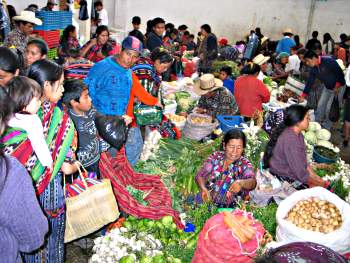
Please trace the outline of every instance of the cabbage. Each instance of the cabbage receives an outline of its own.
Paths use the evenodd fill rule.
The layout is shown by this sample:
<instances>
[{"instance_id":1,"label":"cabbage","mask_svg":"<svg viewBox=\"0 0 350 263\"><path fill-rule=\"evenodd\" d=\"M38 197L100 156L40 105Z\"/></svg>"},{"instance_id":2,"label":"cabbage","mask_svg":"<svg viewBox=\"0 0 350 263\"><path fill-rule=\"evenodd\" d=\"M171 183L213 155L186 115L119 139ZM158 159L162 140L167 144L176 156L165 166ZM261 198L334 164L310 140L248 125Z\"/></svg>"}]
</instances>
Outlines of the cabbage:
<instances>
[{"instance_id":1,"label":"cabbage","mask_svg":"<svg viewBox=\"0 0 350 263\"><path fill-rule=\"evenodd\" d=\"M317 130L316 135L318 140L322 140L329 141L331 137L331 133L327 130L326 129L322 129L318 131Z\"/></svg>"},{"instance_id":2,"label":"cabbage","mask_svg":"<svg viewBox=\"0 0 350 263\"><path fill-rule=\"evenodd\" d=\"M176 94L172 93L167 95L164 97L168 100L175 100L175 95Z\"/></svg>"},{"instance_id":3,"label":"cabbage","mask_svg":"<svg viewBox=\"0 0 350 263\"><path fill-rule=\"evenodd\" d=\"M332 143L328 141L324 140L319 140L317 143L318 146L322 146L327 148L332 149L334 148Z\"/></svg>"},{"instance_id":4,"label":"cabbage","mask_svg":"<svg viewBox=\"0 0 350 263\"><path fill-rule=\"evenodd\" d=\"M307 131L309 132L306 132L304 138L305 136L305 140L310 144L313 145L317 143L317 138L315 133L311 131Z\"/></svg>"},{"instance_id":5,"label":"cabbage","mask_svg":"<svg viewBox=\"0 0 350 263\"><path fill-rule=\"evenodd\" d=\"M273 81L271 83L271 87L274 88L278 88L278 86L277 82Z\"/></svg>"},{"instance_id":6,"label":"cabbage","mask_svg":"<svg viewBox=\"0 0 350 263\"><path fill-rule=\"evenodd\" d=\"M320 124L317 122L311 122L310 121L308 130L311 131L317 132L318 131L322 129Z\"/></svg>"}]
</instances>

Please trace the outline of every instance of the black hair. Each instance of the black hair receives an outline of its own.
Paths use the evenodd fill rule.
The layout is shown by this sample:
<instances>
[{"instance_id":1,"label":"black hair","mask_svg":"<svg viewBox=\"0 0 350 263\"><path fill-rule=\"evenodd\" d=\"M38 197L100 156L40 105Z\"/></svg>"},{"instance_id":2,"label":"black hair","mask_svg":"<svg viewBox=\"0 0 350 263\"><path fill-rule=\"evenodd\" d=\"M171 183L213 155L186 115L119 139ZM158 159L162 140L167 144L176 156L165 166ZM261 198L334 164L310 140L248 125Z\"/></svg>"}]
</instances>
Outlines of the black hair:
<instances>
[{"instance_id":1,"label":"black hair","mask_svg":"<svg viewBox=\"0 0 350 263\"><path fill-rule=\"evenodd\" d=\"M165 20L163 18L157 17L158 18L154 18L152 21L152 27L154 27L158 24L165 24Z\"/></svg>"},{"instance_id":2,"label":"black hair","mask_svg":"<svg viewBox=\"0 0 350 263\"><path fill-rule=\"evenodd\" d=\"M138 16L134 16L132 19L132 24L139 25L141 24L141 18Z\"/></svg>"},{"instance_id":3,"label":"black hair","mask_svg":"<svg viewBox=\"0 0 350 263\"><path fill-rule=\"evenodd\" d=\"M326 44L328 41L333 40L330 34L328 32L324 34L323 37L323 44Z\"/></svg>"},{"instance_id":4,"label":"black hair","mask_svg":"<svg viewBox=\"0 0 350 263\"><path fill-rule=\"evenodd\" d=\"M158 58L160 62L161 63L169 63L173 62L173 58L169 52L165 49L163 48L159 48L159 47L155 49L154 49L150 55L150 59L155 62Z\"/></svg>"},{"instance_id":5,"label":"black hair","mask_svg":"<svg viewBox=\"0 0 350 263\"><path fill-rule=\"evenodd\" d=\"M14 103L13 103L11 98L6 91L6 90L4 87L0 86L0 131L3 131L7 125L7 124L11 117L12 116ZM0 149L0 155L2 155L2 151ZM2 135L1 133L0 136Z\"/></svg>"},{"instance_id":6,"label":"black hair","mask_svg":"<svg viewBox=\"0 0 350 263\"><path fill-rule=\"evenodd\" d=\"M71 79L73 80L66 80L64 83L64 91L62 99L63 103L69 108L71 108L72 107L70 103L71 100L73 100L79 103L82 92L88 88L83 84L84 83L80 80L76 79Z\"/></svg>"},{"instance_id":7,"label":"black hair","mask_svg":"<svg viewBox=\"0 0 350 263\"><path fill-rule=\"evenodd\" d=\"M322 47L320 43L315 43L313 46L312 50L315 50L313 51L318 50L322 50Z\"/></svg>"},{"instance_id":8,"label":"black hair","mask_svg":"<svg viewBox=\"0 0 350 263\"><path fill-rule=\"evenodd\" d=\"M171 30L175 28L174 24L170 23L166 23L168 24L165 24L165 29L167 30Z\"/></svg>"},{"instance_id":9,"label":"black hair","mask_svg":"<svg viewBox=\"0 0 350 263\"><path fill-rule=\"evenodd\" d=\"M293 36L293 34L288 32L283 33L284 36Z\"/></svg>"},{"instance_id":10,"label":"black hair","mask_svg":"<svg viewBox=\"0 0 350 263\"><path fill-rule=\"evenodd\" d=\"M190 32L189 31L185 31L184 34L185 36L189 36L190 34Z\"/></svg>"},{"instance_id":11,"label":"black hair","mask_svg":"<svg viewBox=\"0 0 350 263\"><path fill-rule=\"evenodd\" d=\"M18 56L14 53L15 51L16 50L12 51L10 48L2 46L1 48L0 46L0 69L7 72L14 74L16 73L17 69L21 68L20 67L20 61Z\"/></svg>"},{"instance_id":12,"label":"black hair","mask_svg":"<svg viewBox=\"0 0 350 263\"><path fill-rule=\"evenodd\" d=\"M17 76L10 80L7 85L8 91L8 92L13 101L13 107L14 105L13 111L16 113L21 113L26 106L28 106L31 101L34 97L36 97L40 98L42 95L43 90L41 86L34 80L24 76Z\"/></svg>"},{"instance_id":13,"label":"black hair","mask_svg":"<svg viewBox=\"0 0 350 263\"><path fill-rule=\"evenodd\" d=\"M153 20L148 20L146 24L146 34L151 32L153 27Z\"/></svg>"},{"instance_id":14,"label":"black hair","mask_svg":"<svg viewBox=\"0 0 350 263\"><path fill-rule=\"evenodd\" d=\"M16 11L14 7L15 6L9 5L7 5L7 8L10 20L12 21L12 18L17 15Z\"/></svg>"},{"instance_id":15,"label":"black hair","mask_svg":"<svg viewBox=\"0 0 350 263\"><path fill-rule=\"evenodd\" d=\"M63 73L63 67L52 61L46 59L42 59L35 62L30 66L27 76L32 79L38 82L41 87L44 88L45 81L49 81L52 84L60 79Z\"/></svg>"},{"instance_id":16,"label":"black hair","mask_svg":"<svg viewBox=\"0 0 350 263\"><path fill-rule=\"evenodd\" d=\"M32 45L36 46L39 50L42 56L48 54L48 47L45 41L44 41L40 39L31 39L27 44L27 48L30 45Z\"/></svg>"},{"instance_id":17,"label":"black hair","mask_svg":"<svg viewBox=\"0 0 350 263\"><path fill-rule=\"evenodd\" d=\"M103 33L105 31L107 31L109 35L109 30L107 26L105 25L101 25L97 27L96 30L96 37Z\"/></svg>"},{"instance_id":18,"label":"black hair","mask_svg":"<svg viewBox=\"0 0 350 263\"><path fill-rule=\"evenodd\" d=\"M228 75L226 76L231 76L232 74L232 68L228 66L225 66L221 68L220 71L224 72Z\"/></svg>"},{"instance_id":19,"label":"black hair","mask_svg":"<svg viewBox=\"0 0 350 263\"><path fill-rule=\"evenodd\" d=\"M102 1L96 1L94 4L95 7L99 6L103 6Z\"/></svg>"},{"instance_id":20,"label":"black hair","mask_svg":"<svg viewBox=\"0 0 350 263\"><path fill-rule=\"evenodd\" d=\"M232 129L226 132L222 141L222 147L227 145L231 139L241 139L243 143L243 148L247 147L246 146L246 137L242 130L236 129Z\"/></svg>"},{"instance_id":21,"label":"black hair","mask_svg":"<svg viewBox=\"0 0 350 263\"><path fill-rule=\"evenodd\" d=\"M248 62L243 68L242 67L241 74L254 75L260 72L261 68L259 65L252 62Z\"/></svg>"},{"instance_id":22,"label":"black hair","mask_svg":"<svg viewBox=\"0 0 350 263\"><path fill-rule=\"evenodd\" d=\"M312 37L315 38L317 38L319 33L318 31L313 31L312 33Z\"/></svg>"},{"instance_id":23,"label":"black hair","mask_svg":"<svg viewBox=\"0 0 350 263\"><path fill-rule=\"evenodd\" d=\"M341 42L344 42L347 37L348 36L344 33L342 33L341 35L340 33L340 38Z\"/></svg>"},{"instance_id":24,"label":"black hair","mask_svg":"<svg viewBox=\"0 0 350 263\"><path fill-rule=\"evenodd\" d=\"M286 109L285 112L285 118L283 123L273 129L272 132L270 139L265 150L264 157L263 156L264 169L269 168L269 163L272 157L274 148L275 148L277 141L279 137L283 132L286 128L291 127L297 124L303 120L308 112L309 109L303 106L299 105L292 105Z\"/></svg>"},{"instance_id":25,"label":"black hair","mask_svg":"<svg viewBox=\"0 0 350 263\"><path fill-rule=\"evenodd\" d=\"M294 37L293 37L296 44L296 46L300 46L300 39L299 35L294 35Z\"/></svg>"},{"instance_id":26,"label":"black hair","mask_svg":"<svg viewBox=\"0 0 350 263\"><path fill-rule=\"evenodd\" d=\"M307 50L307 51L304 55L304 59L307 59L318 58L318 55L314 52L316 51L311 50Z\"/></svg>"},{"instance_id":27,"label":"black hair","mask_svg":"<svg viewBox=\"0 0 350 263\"><path fill-rule=\"evenodd\" d=\"M179 31L183 30L187 30L189 28L187 26L183 24L184 25L180 25L178 28Z\"/></svg>"},{"instance_id":28,"label":"black hair","mask_svg":"<svg viewBox=\"0 0 350 263\"><path fill-rule=\"evenodd\" d=\"M21 20L16 20L15 23L18 27L19 26L22 24L24 26L26 26L28 24L32 24L34 27L34 24L30 22Z\"/></svg>"},{"instance_id":29,"label":"black hair","mask_svg":"<svg viewBox=\"0 0 350 263\"><path fill-rule=\"evenodd\" d=\"M195 38L194 34L191 34L187 37L189 38L193 38L194 39Z\"/></svg>"},{"instance_id":30,"label":"black hair","mask_svg":"<svg viewBox=\"0 0 350 263\"><path fill-rule=\"evenodd\" d=\"M38 5L34 4L30 4L29 6L28 4L28 8L34 8L38 9L39 8Z\"/></svg>"},{"instance_id":31,"label":"black hair","mask_svg":"<svg viewBox=\"0 0 350 263\"><path fill-rule=\"evenodd\" d=\"M61 42L67 43L66 42L68 41L69 35L70 33L75 31L76 29L76 27L72 25L68 25L63 31L61 38Z\"/></svg>"},{"instance_id":32,"label":"black hair","mask_svg":"<svg viewBox=\"0 0 350 263\"><path fill-rule=\"evenodd\" d=\"M199 32L198 31L197 36L201 36L202 34L203 33Z\"/></svg>"},{"instance_id":33,"label":"black hair","mask_svg":"<svg viewBox=\"0 0 350 263\"><path fill-rule=\"evenodd\" d=\"M207 24L205 24L201 26L201 30L202 29L208 33L209 35L211 32L211 27Z\"/></svg>"},{"instance_id":34,"label":"black hair","mask_svg":"<svg viewBox=\"0 0 350 263\"><path fill-rule=\"evenodd\" d=\"M174 28L170 30L169 35L173 34L177 35L178 34L178 30Z\"/></svg>"},{"instance_id":35,"label":"black hair","mask_svg":"<svg viewBox=\"0 0 350 263\"><path fill-rule=\"evenodd\" d=\"M297 55L306 55L304 54L308 51L304 48L300 48L299 50L298 48Z\"/></svg>"}]
</instances>

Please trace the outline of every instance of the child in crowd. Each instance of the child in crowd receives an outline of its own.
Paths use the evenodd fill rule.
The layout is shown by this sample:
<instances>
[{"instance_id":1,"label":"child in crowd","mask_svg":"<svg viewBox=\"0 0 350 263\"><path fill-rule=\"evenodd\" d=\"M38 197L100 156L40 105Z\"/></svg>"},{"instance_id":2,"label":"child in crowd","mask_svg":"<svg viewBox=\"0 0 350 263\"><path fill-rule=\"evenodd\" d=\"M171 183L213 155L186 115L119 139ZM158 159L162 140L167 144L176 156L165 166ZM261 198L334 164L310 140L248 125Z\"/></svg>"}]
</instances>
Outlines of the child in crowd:
<instances>
[{"instance_id":1,"label":"child in crowd","mask_svg":"<svg viewBox=\"0 0 350 263\"><path fill-rule=\"evenodd\" d=\"M41 103L40 99L42 95L42 90L39 84L33 80L23 76L16 76L7 85L9 94L14 103L14 116L10 120L8 124L11 127L21 128L21 129L25 130L31 143L32 147L42 166L46 167L52 170L53 166L53 160L44 136L44 130L40 119L36 114L40 107Z\"/></svg>"},{"instance_id":2,"label":"child in crowd","mask_svg":"<svg viewBox=\"0 0 350 263\"><path fill-rule=\"evenodd\" d=\"M187 48L188 51L196 51L197 47L197 46L194 40L195 38L196 37L192 34L191 33L188 37Z\"/></svg>"},{"instance_id":3,"label":"child in crowd","mask_svg":"<svg viewBox=\"0 0 350 263\"><path fill-rule=\"evenodd\" d=\"M232 77L232 68L228 66L225 66L220 69L220 74L219 78L223 81L223 86L227 88L233 95L234 93L234 79Z\"/></svg>"},{"instance_id":4,"label":"child in crowd","mask_svg":"<svg viewBox=\"0 0 350 263\"><path fill-rule=\"evenodd\" d=\"M96 110L92 107L92 103L88 92L88 88L79 80L73 79L65 82L64 87L63 103L67 106L69 115L73 121L78 134L78 148L77 153L78 159L88 172L95 172L99 176L98 164L100 157L100 153L105 151L110 147L105 141L98 137L98 133L95 124Z\"/></svg>"}]
</instances>

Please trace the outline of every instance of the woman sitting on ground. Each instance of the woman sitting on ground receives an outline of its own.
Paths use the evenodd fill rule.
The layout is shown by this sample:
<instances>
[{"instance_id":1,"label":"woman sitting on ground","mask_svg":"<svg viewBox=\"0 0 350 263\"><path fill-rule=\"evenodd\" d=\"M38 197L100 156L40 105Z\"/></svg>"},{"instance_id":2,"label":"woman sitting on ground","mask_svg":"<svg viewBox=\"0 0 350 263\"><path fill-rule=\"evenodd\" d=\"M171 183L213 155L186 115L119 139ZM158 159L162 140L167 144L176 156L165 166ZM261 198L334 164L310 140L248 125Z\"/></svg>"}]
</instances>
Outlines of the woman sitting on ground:
<instances>
[{"instance_id":1,"label":"woman sitting on ground","mask_svg":"<svg viewBox=\"0 0 350 263\"><path fill-rule=\"evenodd\" d=\"M329 183L324 181L318 176L316 174L311 166L307 161L306 148L302 131L308 130L309 122L309 116L308 109L300 105L292 105L285 111L285 121L273 131L265 152L263 161L265 169L269 168L270 172L280 180L289 182L297 189L304 189L313 186L319 186L328 187Z\"/></svg>"},{"instance_id":2,"label":"woman sitting on ground","mask_svg":"<svg viewBox=\"0 0 350 263\"><path fill-rule=\"evenodd\" d=\"M281 52L277 57L277 62L273 64L274 69L272 74L271 79L278 82L284 80L286 80L288 76L288 72L286 72L286 65L288 64L289 58L289 54L285 52Z\"/></svg>"},{"instance_id":3,"label":"woman sitting on ground","mask_svg":"<svg viewBox=\"0 0 350 263\"><path fill-rule=\"evenodd\" d=\"M111 55L115 54L114 50L114 46L112 44L109 40L109 31L107 26L102 25L97 27L96 32L96 38L92 39L83 46L81 52L81 56L84 57L93 62L97 62Z\"/></svg>"},{"instance_id":4,"label":"woman sitting on ground","mask_svg":"<svg viewBox=\"0 0 350 263\"><path fill-rule=\"evenodd\" d=\"M58 52L59 56L63 57L67 57L68 55L68 51L72 49L80 49L80 45L77 36L77 32L75 26L71 25L68 25L64 30L62 35L60 39L60 46Z\"/></svg>"},{"instance_id":5,"label":"woman sitting on ground","mask_svg":"<svg viewBox=\"0 0 350 263\"><path fill-rule=\"evenodd\" d=\"M240 199L245 199L249 196L249 191L255 189L256 183L254 169L250 161L243 156L246 140L244 133L237 129L232 129L225 134L222 145L223 151L214 152L205 162L203 166L196 176L196 182L201 192L197 199L199 202L211 200L219 207L234 207Z\"/></svg>"}]
</instances>

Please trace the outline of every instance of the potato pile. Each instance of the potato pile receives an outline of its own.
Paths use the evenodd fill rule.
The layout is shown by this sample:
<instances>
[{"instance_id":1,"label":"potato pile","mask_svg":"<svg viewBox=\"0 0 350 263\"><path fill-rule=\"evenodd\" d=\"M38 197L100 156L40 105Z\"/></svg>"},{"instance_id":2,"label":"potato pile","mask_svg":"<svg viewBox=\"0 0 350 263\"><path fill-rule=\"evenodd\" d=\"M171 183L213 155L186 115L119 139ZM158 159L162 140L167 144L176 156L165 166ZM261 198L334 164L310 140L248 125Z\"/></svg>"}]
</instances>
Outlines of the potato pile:
<instances>
[{"instance_id":1,"label":"potato pile","mask_svg":"<svg viewBox=\"0 0 350 263\"><path fill-rule=\"evenodd\" d=\"M167 118L174 122L181 122L186 120L187 119L183 116L181 116L173 114L166 114Z\"/></svg>"},{"instance_id":2,"label":"potato pile","mask_svg":"<svg viewBox=\"0 0 350 263\"><path fill-rule=\"evenodd\" d=\"M191 120L192 123L199 124L210 124L212 122L211 118L201 117L192 117Z\"/></svg>"},{"instance_id":3,"label":"potato pile","mask_svg":"<svg viewBox=\"0 0 350 263\"><path fill-rule=\"evenodd\" d=\"M341 227L342 223L342 217L338 208L333 204L325 200L321 200L314 197L307 200L299 201L289 212L285 219L291 222L297 226L301 228L313 231L324 233L329 233Z\"/></svg>"}]
</instances>

